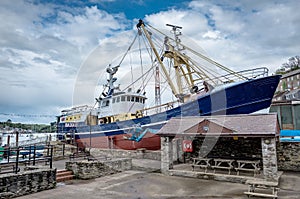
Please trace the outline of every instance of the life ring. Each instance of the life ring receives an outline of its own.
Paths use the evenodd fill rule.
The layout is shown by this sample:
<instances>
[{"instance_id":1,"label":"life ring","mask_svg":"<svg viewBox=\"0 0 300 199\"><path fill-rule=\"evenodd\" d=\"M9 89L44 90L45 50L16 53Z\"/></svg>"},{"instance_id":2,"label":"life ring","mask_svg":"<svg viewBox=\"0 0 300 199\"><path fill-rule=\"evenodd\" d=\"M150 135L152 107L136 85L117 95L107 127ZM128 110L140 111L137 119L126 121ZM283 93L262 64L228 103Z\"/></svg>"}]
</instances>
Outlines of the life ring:
<instances>
[{"instance_id":1,"label":"life ring","mask_svg":"<svg viewBox=\"0 0 300 199\"><path fill-rule=\"evenodd\" d=\"M197 93L199 90L198 86L193 86L190 91L192 93Z\"/></svg>"},{"instance_id":2,"label":"life ring","mask_svg":"<svg viewBox=\"0 0 300 199\"><path fill-rule=\"evenodd\" d=\"M137 117L135 118L139 118L143 117L142 111L141 110L137 110L135 116Z\"/></svg>"}]
</instances>

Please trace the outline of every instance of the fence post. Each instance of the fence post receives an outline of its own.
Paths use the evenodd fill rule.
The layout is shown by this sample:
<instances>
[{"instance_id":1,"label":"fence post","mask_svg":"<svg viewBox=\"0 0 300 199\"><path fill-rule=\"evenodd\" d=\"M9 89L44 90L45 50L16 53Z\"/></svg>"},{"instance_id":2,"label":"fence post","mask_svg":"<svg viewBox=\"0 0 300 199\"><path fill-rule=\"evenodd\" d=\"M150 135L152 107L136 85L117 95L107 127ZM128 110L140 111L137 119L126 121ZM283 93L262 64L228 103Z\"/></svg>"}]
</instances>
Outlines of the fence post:
<instances>
[{"instance_id":1,"label":"fence post","mask_svg":"<svg viewBox=\"0 0 300 199\"><path fill-rule=\"evenodd\" d=\"M50 144L47 144L47 156L49 156L49 150Z\"/></svg>"},{"instance_id":2,"label":"fence post","mask_svg":"<svg viewBox=\"0 0 300 199\"><path fill-rule=\"evenodd\" d=\"M36 145L34 143L34 147L33 158L33 164L35 167L35 163L36 151Z\"/></svg>"},{"instance_id":3,"label":"fence post","mask_svg":"<svg viewBox=\"0 0 300 199\"><path fill-rule=\"evenodd\" d=\"M79 145L76 141L76 152L78 155L79 151Z\"/></svg>"},{"instance_id":4,"label":"fence post","mask_svg":"<svg viewBox=\"0 0 300 199\"><path fill-rule=\"evenodd\" d=\"M53 153L53 147L54 146L50 145L51 146L50 151L50 169L52 169Z\"/></svg>"},{"instance_id":5,"label":"fence post","mask_svg":"<svg viewBox=\"0 0 300 199\"><path fill-rule=\"evenodd\" d=\"M32 147L30 144L29 149L29 153L28 164L29 166L31 161L31 157L32 149L31 151Z\"/></svg>"},{"instance_id":6,"label":"fence post","mask_svg":"<svg viewBox=\"0 0 300 199\"><path fill-rule=\"evenodd\" d=\"M10 160L10 154L11 148L9 146L7 149L7 160L8 164Z\"/></svg>"},{"instance_id":7,"label":"fence post","mask_svg":"<svg viewBox=\"0 0 300 199\"><path fill-rule=\"evenodd\" d=\"M17 149L16 163L15 173L17 174L18 172L18 168L19 158L19 153L20 155L19 151L20 153L20 149L18 146L17 148L16 151Z\"/></svg>"}]
</instances>

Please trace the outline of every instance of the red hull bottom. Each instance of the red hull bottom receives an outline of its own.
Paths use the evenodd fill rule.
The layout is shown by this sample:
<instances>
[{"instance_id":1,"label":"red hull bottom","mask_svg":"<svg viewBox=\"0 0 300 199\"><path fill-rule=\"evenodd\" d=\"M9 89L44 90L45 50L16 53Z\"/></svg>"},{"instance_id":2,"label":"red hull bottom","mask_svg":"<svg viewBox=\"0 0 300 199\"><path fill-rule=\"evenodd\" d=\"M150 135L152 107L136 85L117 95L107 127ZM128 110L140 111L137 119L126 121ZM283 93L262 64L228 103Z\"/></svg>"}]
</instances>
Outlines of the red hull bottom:
<instances>
[{"instance_id":1,"label":"red hull bottom","mask_svg":"<svg viewBox=\"0 0 300 199\"><path fill-rule=\"evenodd\" d=\"M150 133L146 133L142 140L138 142L125 139L131 137L131 135L129 134L110 136L95 137L89 138L77 139L76 142L77 142L79 147L82 148L90 148L88 147L94 148L115 149L134 150L143 148L149 150L160 150L160 137L157 135Z\"/></svg>"}]
</instances>

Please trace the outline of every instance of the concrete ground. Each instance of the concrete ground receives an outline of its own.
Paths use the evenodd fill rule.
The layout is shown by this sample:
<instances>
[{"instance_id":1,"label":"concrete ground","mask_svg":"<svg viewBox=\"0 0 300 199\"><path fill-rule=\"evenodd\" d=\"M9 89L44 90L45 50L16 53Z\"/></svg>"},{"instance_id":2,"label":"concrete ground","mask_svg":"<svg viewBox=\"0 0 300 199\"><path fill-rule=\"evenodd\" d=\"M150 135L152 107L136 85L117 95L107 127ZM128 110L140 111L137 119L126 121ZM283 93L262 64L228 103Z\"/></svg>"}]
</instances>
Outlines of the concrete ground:
<instances>
[{"instance_id":1,"label":"concrete ground","mask_svg":"<svg viewBox=\"0 0 300 199\"><path fill-rule=\"evenodd\" d=\"M143 171L133 170L91 180L74 180L63 183L58 183L57 188L25 196L19 197L21 199L30 199L32 198L43 199L95 199L103 198L108 199L149 199L147 198L171 199L188 198L186 199L204 198L241 199L245 199L248 197L242 193L248 189L247 185L235 183L222 182L173 176L166 176L154 171L160 166L160 162L157 161L133 160L133 166L138 169L142 167L147 168ZM284 172L280 181L280 189L278 198L287 199L296 199L300 198L300 189L298 188L300 184L300 173L290 172ZM54 163L54 167L60 169L64 168L64 161L58 161ZM151 172L151 167L154 172Z\"/></svg>"}]
</instances>

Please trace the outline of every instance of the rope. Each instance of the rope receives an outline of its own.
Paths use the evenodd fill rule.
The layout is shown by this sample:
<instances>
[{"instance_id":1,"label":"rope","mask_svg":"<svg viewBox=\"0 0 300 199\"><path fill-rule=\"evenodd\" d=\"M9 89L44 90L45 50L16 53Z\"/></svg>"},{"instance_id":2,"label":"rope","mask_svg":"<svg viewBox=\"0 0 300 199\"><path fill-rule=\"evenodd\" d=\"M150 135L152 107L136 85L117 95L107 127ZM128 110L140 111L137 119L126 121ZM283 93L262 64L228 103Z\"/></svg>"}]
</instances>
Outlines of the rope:
<instances>
[{"instance_id":1,"label":"rope","mask_svg":"<svg viewBox=\"0 0 300 199\"><path fill-rule=\"evenodd\" d=\"M134 39L130 45L125 53L120 61L119 65L118 65L119 67L125 58L127 54L131 49L131 48L135 42L136 39L138 35L138 33L137 33Z\"/></svg>"},{"instance_id":2,"label":"rope","mask_svg":"<svg viewBox=\"0 0 300 199\"><path fill-rule=\"evenodd\" d=\"M145 73L144 74L144 75L140 77L126 87L121 91L125 91L126 90L138 81L142 78L144 78L142 77L146 75L155 67L153 66Z\"/></svg>"},{"instance_id":3,"label":"rope","mask_svg":"<svg viewBox=\"0 0 300 199\"><path fill-rule=\"evenodd\" d=\"M187 49L196 55L200 57L206 61L220 68L229 73L234 74L239 77L243 79L247 79L247 78L240 74L239 74L232 70L228 68L205 56L198 52L197 52L190 48L186 46L181 43L180 45L186 49ZM167 35L155 28L148 24L146 25L156 31L165 36L167 36ZM175 41L173 38L168 37L170 40Z\"/></svg>"},{"instance_id":4,"label":"rope","mask_svg":"<svg viewBox=\"0 0 300 199\"><path fill-rule=\"evenodd\" d=\"M141 45L140 36L139 39L139 49L140 63L142 75L142 77L144 73L143 70L143 65L142 54ZM144 89L144 79L142 79L142 85Z\"/></svg>"},{"instance_id":5,"label":"rope","mask_svg":"<svg viewBox=\"0 0 300 199\"><path fill-rule=\"evenodd\" d=\"M153 76L154 74L154 70L152 74L146 83L147 85L149 82ZM135 102L130 106L129 111L130 112L133 107L133 106L135 103ZM144 85L141 85L139 89L142 89L140 88ZM146 89L145 88L144 86L142 90ZM147 74L148 75L150 71L148 71ZM152 68L155 66L151 67Z\"/></svg>"}]
</instances>

